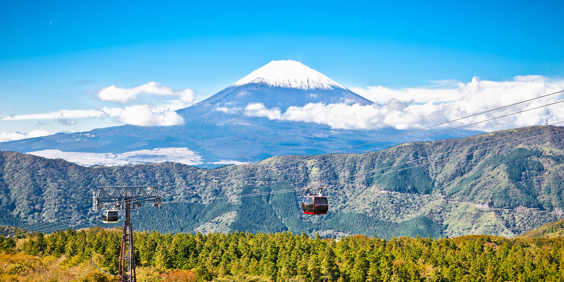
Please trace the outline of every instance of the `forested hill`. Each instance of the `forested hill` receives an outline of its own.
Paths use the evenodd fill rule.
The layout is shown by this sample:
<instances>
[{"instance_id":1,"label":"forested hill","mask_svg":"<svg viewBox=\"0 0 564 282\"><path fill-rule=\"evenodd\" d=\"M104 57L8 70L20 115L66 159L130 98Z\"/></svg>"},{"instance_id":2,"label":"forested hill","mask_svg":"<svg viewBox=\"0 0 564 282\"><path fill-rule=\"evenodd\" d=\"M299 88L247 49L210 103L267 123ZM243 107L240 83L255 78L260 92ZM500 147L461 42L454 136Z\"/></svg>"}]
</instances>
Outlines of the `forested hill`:
<instances>
[{"instance_id":1,"label":"forested hill","mask_svg":"<svg viewBox=\"0 0 564 282\"><path fill-rule=\"evenodd\" d=\"M139 230L154 230L175 232L226 232L230 231L269 232L289 231L332 236L357 233L385 237L400 236L454 236L470 234L491 234L511 237L562 217L564 206L562 195L564 172L564 128L550 126L536 126L457 139L405 144L381 151L362 154L335 154L311 156L281 156L246 165L228 166L210 170L171 163L109 167L83 167L61 160L53 160L12 152L0 152L0 223L22 226L44 222L62 222L70 225L89 226L100 223L100 212L92 212L92 192L97 185L159 185L166 191L168 204L161 210L146 207L135 214L134 227ZM228 197L256 192L274 192L319 184L329 186L330 214L316 217L301 215L298 204L302 192L273 194L260 197Z\"/></svg>"},{"instance_id":2,"label":"forested hill","mask_svg":"<svg viewBox=\"0 0 564 282\"><path fill-rule=\"evenodd\" d=\"M518 236L520 238L555 238L564 237L564 220L559 220L545 224L540 227L526 232Z\"/></svg>"},{"instance_id":3,"label":"forested hill","mask_svg":"<svg viewBox=\"0 0 564 282\"><path fill-rule=\"evenodd\" d=\"M160 234L156 232L134 232L136 273L138 281L329 281L408 281L412 282L433 281L561 281L564 274L564 239L522 239L480 235L443 239L401 237L388 240L357 235L338 240L317 238L287 232L272 234L257 233L201 234ZM0 265L4 266L0 274L0 281L62 281L96 281L117 281L88 265L89 261L104 271L115 274L118 268L121 234L120 230L108 230L95 228L88 230L73 230L59 231L47 236L41 234L16 241L10 238L4 241L0 236L0 252L7 251L8 255L0 253Z\"/></svg>"}]
</instances>

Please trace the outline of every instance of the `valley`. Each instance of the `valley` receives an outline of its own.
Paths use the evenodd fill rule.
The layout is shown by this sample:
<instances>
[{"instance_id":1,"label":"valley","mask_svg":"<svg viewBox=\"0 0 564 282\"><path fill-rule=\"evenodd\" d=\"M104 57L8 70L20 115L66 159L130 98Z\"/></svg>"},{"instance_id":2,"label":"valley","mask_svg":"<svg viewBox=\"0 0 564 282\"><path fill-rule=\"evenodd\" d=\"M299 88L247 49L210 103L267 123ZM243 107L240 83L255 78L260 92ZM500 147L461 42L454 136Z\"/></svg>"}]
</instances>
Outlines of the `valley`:
<instances>
[{"instance_id":1,"label":"valley","mask_svg":"<svg viewBox=\"0 0 564 282\"><path fill-rule=\"evenodd\" d=\"M403 144L386 150L361 154L340 154L272 157L256 163L226 166L214 169L205 169L172 163L162 163L108 167L83 167L61 160L51 160L29 155L11 152L0 152L2 217L2 224L24 226L45 222L58 223L76 227L90 227L100 224L99 214L92 211L91 195L95 186L122 185L158 185L166 192L164 209L143 208L134 213L135 230L157 230L161 232L233 231L268 232L320 233L327 237L358 234L388 238L400 236L451 237L474 234L484 234L513 237L531 229L561 218L564 204L561 194L564 159L562 155L564 129L552 126L536 126L479 135L465 138ZM303 187L326 185L330 208L328 215L314 217L303 215L299 207ZM263 195L247 197L258 192Z\"/></svg>"}]
</instances>

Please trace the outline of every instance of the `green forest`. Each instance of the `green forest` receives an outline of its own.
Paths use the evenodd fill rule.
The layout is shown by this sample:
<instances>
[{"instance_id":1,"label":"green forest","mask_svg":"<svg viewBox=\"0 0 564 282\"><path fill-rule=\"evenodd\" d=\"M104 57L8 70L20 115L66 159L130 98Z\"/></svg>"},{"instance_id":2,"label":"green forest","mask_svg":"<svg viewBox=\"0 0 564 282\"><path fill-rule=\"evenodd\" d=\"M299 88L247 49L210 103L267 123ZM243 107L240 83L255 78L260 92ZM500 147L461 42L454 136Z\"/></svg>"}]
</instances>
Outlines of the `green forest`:
<instances>
[{"instance_id":1,"label":"green forest","mask_svg":"<svg viewBox=\"0 0 564 282\"><path fill-rule=\"evenodd\" d=\"M178 270L188 271L198 281L412 281L564 281L564 238L518 238L508 239L504 237L479 235L437 239L403 237L388 239L358 235L335 239L325 239L287 232L265 234L242 232L207 234L162 234L155 232L134 232L136 264L140 268L149 268L162 273ZM49 235L40 233L17 239L0 239L1 252L15 256L62 258L65 265L78 265L92 260L102 270L112 274L117 273L121 233L118 228L106 229L97 227L92 229L58 231ZM0 269L0 281L11 281L26 271L25 264L19 266ZM115 278L100 273L82 281L110 281ZM164 276L155 276L144 281L159 281ZM167 281L192 281L170 279Z\"/></svg>"},{"instance_id":2,"label":"green forest","mask_svg":"<svg viewBox=\"0 0 564 282\"><path fill-rule=\"evenodd\" d=\"M164 163L115 167L83 167L60 160L53 160L12 152L0 152L0 224L10 226L0 229L0 281L116 281L122 222L101 229L100 212L92 210L92 193L97 186L153 184L163 188L164 209L140 208L133 212L136 262L139 281L494 281L564 281L564 224L560 220L564 206L563 190L564 162L564 128L540 126L443 141L412 143L373 153L273 157L258 163L224 167L209 170L171 163ZM330 209L326 215L318 217L304 216L300 208L301 188L317 184L326 186ZM15 238L4 237L15 230L18 234Z\"/></svg>"},{"instance_id":3,"label":"green forest","mask_svg":"<svg viewBox=\"0 0 564 282\"><path fill-rule=\"evenodd\" d=\"M560 218L564 205L563 191L564 163L564 128L552 126L535 126L468 137L430 142L409 143L380 151L361 154L338 154L307 156L281 156L269 158L257 163L226 166L214 169L203 169L175 163L162 163L109 167L100 166L84 167L67 162L13 152L0 152L0 224L49 233L42 224L62 224L77 229L100 225L100 213L92 210L92 193L100 186L135 186L156 185L164 194L164 209L158 210L148 208L135 211L134 229L174 233L219 232L290 232L337 238L342 235L360 234L390 239L394 236L451 237L473 234L484 234L512 237ZM314 219L302 214L299 206L303 187L325 185L330 207L328 215ZM268 194L261 197L242 197L257 192ZM224 229L209 229L212 224Z\"/></svg>"}]
</instances>

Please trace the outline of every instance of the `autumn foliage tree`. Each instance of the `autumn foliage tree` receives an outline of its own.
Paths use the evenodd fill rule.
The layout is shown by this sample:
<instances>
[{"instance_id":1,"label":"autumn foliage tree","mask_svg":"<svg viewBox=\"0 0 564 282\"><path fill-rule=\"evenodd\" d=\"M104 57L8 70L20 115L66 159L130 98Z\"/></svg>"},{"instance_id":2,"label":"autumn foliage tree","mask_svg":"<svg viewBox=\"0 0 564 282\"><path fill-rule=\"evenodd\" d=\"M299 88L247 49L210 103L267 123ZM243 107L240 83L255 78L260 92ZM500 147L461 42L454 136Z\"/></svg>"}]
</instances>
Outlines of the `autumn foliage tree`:
<instances>
[{"instance_id":1,"label":"autumn foliage tree","mask_svg":"<svg viewBox=\"0 0 564 282\"><path fill-rule=\"evenodd\" d=\"M171 281L193 281L198 280L239 281L251 280L260 281L464 281L562 281L564 276L564 238L536 239L506 238L486 235L466 236L449 239L414 238L402 237L389 240L358 235L337 240L308 237L305 233L298 235L287 232L266 234L237 232L226 234L160 234L156 232L134 232L137 266L154 267L163 273L161 278ZM100 266L112 273L116 272L121 238L118 231L96 228L89 230L73 230L59 231L49 235L38 234L25 240L20 250L29 255L38 256L48 255L57 256L64 255L78 261L87 259L92 255L98 255ZM12 239L2 239L0 245L4 251L17 251Z\"/></svg>"}]
</instances>

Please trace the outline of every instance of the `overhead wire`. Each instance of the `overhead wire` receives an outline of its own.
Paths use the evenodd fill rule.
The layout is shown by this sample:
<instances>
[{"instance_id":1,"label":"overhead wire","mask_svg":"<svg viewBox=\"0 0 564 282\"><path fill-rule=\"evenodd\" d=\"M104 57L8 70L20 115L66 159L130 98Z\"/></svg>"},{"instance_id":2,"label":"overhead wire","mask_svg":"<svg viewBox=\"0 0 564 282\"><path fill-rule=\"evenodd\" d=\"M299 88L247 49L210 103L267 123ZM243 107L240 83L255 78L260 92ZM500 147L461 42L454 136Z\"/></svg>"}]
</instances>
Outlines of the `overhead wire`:
<instances>
[{"instance_id":1,"label":"overhead wire","mask_svg":"<svg viewBox=\"0 0 564 282\"><path fill-rule=\"evenodd\" d=\"M536 97L500 107L481 112L455 119L433 125L391 136L390 136L366 143L335 151L328 153L329 154L333 154L344 151L391 139L397 137L422 131L447 124L483 114L495 111L540 99L562 93L564 90L558 91ZM370 149L369 151L374 151L381 148L389 147L431 136L459 129L489 121L514 115L538 109L547 107L564 102L564 100L559 101L532 108L523 110L508 114L460 126L425 135L412 138L405 141L385 145ZM300 191L302 189L289 189L287 190L282 190L276 191L255 193L244 195L238 195L237 198L268 195ZM228 199L234 197L235 195L231 196L217 197L213 199ZM184 201L173 201L167 203L178 203ZM296 161L296 163L302 163L301 159L300 161ZM247 178L244 178L240 181L244 181Z\"/></svg>"},{"instance_id":2,"label":"overhead wire","mask_svg":"<svg viewBox=\"0 0 564 282\"><path fill-rule=\"evenodd\" d=\"M27 230L32 231L36 231L40 229L49 228L50 226L59 224L60 223L50 222L40 222L40 223L29 225L24 228Z\"/></svg>"},{"instance_id":3,"label":"overhead wire","mask_svg":"<svg viewBox=\"0 0 564 282\"><path fill-rule=\"evenodd\" d=\"M304 189L293 188L295 189L289 189L265 192L260 192L245 194L234 195L218 197L213 198L213 200L217 200L263 196L289 193L302 191ZM45 234L51 233L60 230L64 230L60 227L70 227L66 224L56 224L50 227L49 226L39 227L42 225L35 225L32 230L25 231L21 229L19 233L14 233L16 236L27 233L34 232L41 232ZM376 177L399 172L417 167L421 167L431 163L440 161L447 158L445 157L435 160L389 171L378 174L371 175L371 177ZM522 139L516 140L509 142L505 142L502 144L479 149L473 152L481 151L498 147L506 146L511 143L520 142L546 135L552 134L555 132L547 132ZM453 151L475 146L482 144L498 141L501 139L508 139L508 137L505 136L493 139L482 142L460 147L454 148L450 150L441 152L441 155L445 155ZM420 158L393 165L389 167L384 167L376 168L372 171L364 172L359 175L367 175L377 171L391 168L422 160L428 159L431 157L423 157L425 158ZM191 201L171 201L169 202L163 202L163 204L188 203ZM91 224L84 228L91 228L97 226L96 224ZM564 121L558 121L549 125L556 125L564 122ZM142 208L152 207L149 205L145 205ZM462 154L461 152L455 156ZM452 158L453 156L448 157Z\"/></svg>"},{"instance_id":4,"label":"overhead wire","mask_svg":"<svg viewBox=\"0 0 564 282\"><path fill-rule=\"evenodd\" d=\"M386 140L405 135L429 129L465 119L487 113L492 112L525 103L540 99L559 94L564 92L564 90L558 91L532 98L507 105L495 108L455 119L418 129L387 137L366 143L359 145L327 153L328 154L334 154L346 150L352 149ZM457 127L444 130L398 142L384 145L361 152L363 153L370 152L386 148L431 136L455 130L490 121L538 109L550 106L564 102L564 100L555 102L533 108L527 109L504 115L472 123ZM285 166L290 166L294 164L304 163L302 160L297 160L290 163L284 163ZM268 166L266 169L270 169Z\"/></svg>"},{"instance_id":5,"label":"overhead wire","mask_svg":"<svg viewBox=\"0 0 564 282\"><path fill-rule=\"evenodd\" d=\"M46 234L48 234L58 230L65 230L74 226L68 223L60 222L39 222L41 223L33 224L21 227L15 227L19 230L14 231L13 234L18 235L27 234L39 232ZM91 224L86 224L85 227L91 227L96 226ZM74 225L79 227L80 225Z\"/></svg>"},{"instance_id":6,"label":"overhead wire","mask_svg":"<svg viewBox=\"0 0 564 282\"><path fill-rule=\"evenodd\" d=\"M44 227L40 228L29 229L27 228L18 228L18 230L12 233L15 235L18 236L23 234L27 234L40 232L44 234L48 234L54 232L52 231L62 230L66 229L70 227L70 225L61 223L62 224L56 224L49 226L48 225Z\"/></svg>"},{"instance_id":7,"label":"overhead wire","mask_svg":"<svg viewBox=\"0 0 564 282\"><path fill-rule=\"evenodd\" d=\"M60 224L54 224L54 225L41 228L36 228L32 230L25 228L18 228L18 229L14 234L18 236L19 235L31 234L35 233L40 232L44 234L49 234L60 230L63 231L69 228L73 228L73 226L68 224L62 223L58 223ZM80 224L75 226L81 226L81 228L92 228L99 225L96 224Z\"/></svg>"},{"instance_id":8,"label":"overhead wire","mask_svg":"<svg viewBox=\"0 0 564 282\"><path fill-rule=\"evenodd\" d=\"M347 148L341 149L331 153L335 153L356 148L367 145L379 142L401 136L425 130L444 125L472 117L510 107L528 102L547 97L562 93L564 92L564 90L558 91L536 97L511 104L500 107L495 108L485 111L473 114L459 118L436 124L418 129L414 130L383 138L377 140Z\"/></svg>"},{"instance_id":9,"label":"overhead wire","mask_svg":"<svg viewBox=\"0 0 564 282\"><path fill-rule=\"evenodd\" d=\"M302 191L303 189L294 188L296 189L279 190L277 191L265 192L261 192L245 194L226 196L218 197L214 197L213 200L240 198L262 196L296 192ZM516 140L491 147L476 150L475 152L489 149L499 147L506 146L511 143L520 142L531 139L546 135L552 134L555 132L548 132L533 136L528 138ZM397 164L387 167L382 167L366 172L359 175L367 175L377 171L391 168L404 165L408 163L429 159L431 157L426 157L424 158L420 158ZM500 139L508 139L508 137L504 136L502 137L493 139L478 143L460 147L455 148L442 152L441 155L445 155L450 152L482 144L494 142ZM378 174L373 175L370 177L375 177L393 173L413 168L418 167L431 163L432 161L424 163L416 165L405 167L398 169ZM191 201L173 201L171 202L165 202L162 204L183 203L187 203ZM558 121L549 125L554 125L564 123L564 121ZM443 158L433 161L439 161L447 158Z\"/></svg>"},{"instance_id":10,"label":"overhead wire","mask_svg":"<svg viewBox=\"0 0 564 282\"><path fill-rule=\"evenodd\" d=\"M376 149L403 144L407 143L411 141L427 137L439 134L458 129L490 121L518 114L547 107L557 104L564 103L564 99L559 101L555 102L536 107L515 112L496 117L491 118L476 122L457 127L425 135L417 137L404 141L392 144L386 145L381 146L370 150L371 151L375 151Z\"/></svg>"},{"instance_id":11,"label":"overhead wire","mask_svg":"<svg viewBox=\"0 0 564 282\"><path fill-rule=\"evenodd\" d=\"M299 191L301 189L290 189L284 190L277 191L256 193L240 195L236 195L225 197L220 197L214 198L214 200L219 199L226 199L234 197L251 197L268 195L295 192ZM520 142L531 139L546 135L552 134L555 132L549 132L537 135L524 139L515 140L511 142L505 143L491 147L479 149L473 152L485 150L497 147L506 146L511 143ZM430 162L420 164L402 168L391 171L386 172L379 174L371 176L375 177L393 173L409 169L416 167L421 167L432 162ZM458 150L469 147L479 145L480 144L473 144L466 146L461 147L450 150L451 151ZM496 139L483 142L481 143L487 143L497 141L497 139ZM554 125L559 124L564 122L564 121L560 121L549 125ZM185 201L176 201L172 203L180 203ZM442 158L434 161L439 161L446 158ZM362 173L361 175L370 173L372 172ZM443 153L444 156L448 151ZM383 168L378 168L379 171ZM459 155L463 153L457 154ZM503 138L498 138L499 139Z\"/></svg>"},{"instance_id":12,"label":"overhead wire","mask_svg":"<svg viewBox=\"0 0 564 282\"><path fill-rule=\"evenodd\" d=\"M498 145L490 147L479 149L473 152L483 151L489 149L506 146L511 143L520 142L531 139L546 135L553 134L554 132L545 133L529 137L530 138L521 139L508 142ZM426 157L422 158L416 159L410 161L398 164L395 164L389 167L376 168L376 169L368 172L364 172L364 173L360 175L366 175L379 170L385 170L386 168L390 168L403 165L407 163L411 163L422 160L428 159L431 157ZM420 167L431 162L426 162L428 163L424 163L395 170L372 176L374 177L379 176L405 170L416 167ZM450 150L445 151L439 155L445 155L450 152L457 150L474 146L481 144L497 141L496 139L480 143L467 145L467 146L460 147ZM561 124L559 123L564 123L564 121L560 121L552 124L551 125ZM439 161L447 158L445 157L432 161ZM454 156L448 156L451 158L462 154L462 152Z\"/></svg>"},{"instance_id":13,"label":"overhead wire","mask_svg":"<svg viewBox=\"0 0 564 282\"><path fill-rule=\"evenodd\" d=\"M269 195L282 194L292 192L296 192L304 190L302 189L295 188L293 189L279 190L267 192L260 192L245 194L234 195L217 197L213 197L213 200L220 200L238 198L254 197L259 196L265 196ZM191 201L171 201L169 202L163 202L163 204L182 203L187 203Z\"/></svg>"}]
</instances>

